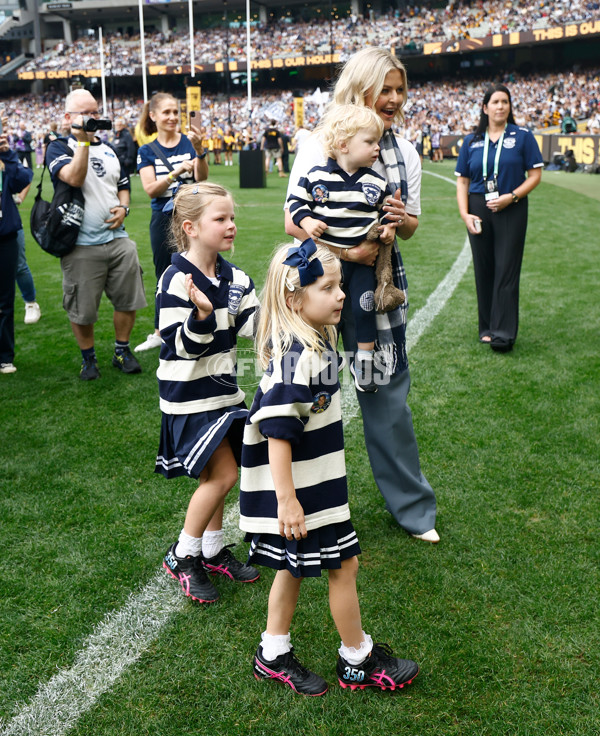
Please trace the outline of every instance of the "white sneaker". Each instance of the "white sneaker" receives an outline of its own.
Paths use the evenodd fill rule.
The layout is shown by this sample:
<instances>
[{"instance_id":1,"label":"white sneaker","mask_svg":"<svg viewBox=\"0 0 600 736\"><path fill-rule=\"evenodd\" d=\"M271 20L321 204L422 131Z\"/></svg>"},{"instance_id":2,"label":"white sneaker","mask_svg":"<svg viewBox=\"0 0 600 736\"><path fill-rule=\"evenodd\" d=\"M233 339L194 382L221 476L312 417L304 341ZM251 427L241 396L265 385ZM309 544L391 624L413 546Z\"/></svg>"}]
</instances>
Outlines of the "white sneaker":
<instances>
[{"instance_id":1,"label":"white sneaker","mask_svg":"<svg viewBox=\"0 0 600 736\"><path fill-rule=\"evenodd\" d=\"M147 337L145 341L134 348L134 352L141 352L161 347L162 342L162 338L154 333L150 333Z\"/></svg>"},{"instance_id":2,"label":"white sneaker","mask_svg":"<svg viewBox=\"0 0 600 736\"><path fill-rule=\"evenodd\" d=\"M36 323L40 320L41 316L41 311L40 307L38 303L34 301L35 302L25 302L25 311L24 324L32 324Z\"/></svg>"},{"instance_id":3,"label":"white sneaker","mask_svg":"<svg viewBox=\"0 0 600 736\"><path fill-rule=\"evenodd\" d=\"M414 538L429 542L433 544L437 544L440 540L439 536L435 529L432 529L422 534L412 534L411 536Z\"/></svg>"},{"instance_id":4,"label":"white sneaker","mask_svg":"<svg viewBox=\"0 0 600 736\"><path fill-rule=\"evenodd\" d=\"M15 366L11 363L1 363L0 366L0 374L8 374L15 373L17 370L16 366Z\"/></svg>"}]
</instances>

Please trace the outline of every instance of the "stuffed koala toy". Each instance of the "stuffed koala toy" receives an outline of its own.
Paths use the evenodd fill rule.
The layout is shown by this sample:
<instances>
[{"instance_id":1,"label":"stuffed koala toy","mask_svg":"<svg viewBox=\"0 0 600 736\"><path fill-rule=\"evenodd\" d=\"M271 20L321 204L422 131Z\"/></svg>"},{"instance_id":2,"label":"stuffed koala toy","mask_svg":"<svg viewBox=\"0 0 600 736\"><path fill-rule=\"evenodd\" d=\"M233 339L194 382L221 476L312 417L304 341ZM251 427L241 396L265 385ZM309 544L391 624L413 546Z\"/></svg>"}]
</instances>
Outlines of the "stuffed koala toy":
<instances>
[{"instance_id":1,"label":"stuffed koala toy","mask_svg":"<svg viewBox=\"0 0 600 736\"><path fill-rule=\"evenodd\" d=\"M388 312L394 310L405 302L405 296L404 292L395 286L393 280L392 257L392 245L386 245L381 242L375 265L375 273L377 285L374 296L376 311L380 313ZM373 241L378 239L380 226L376 223L370 229L366 237L367 240Z\"/></svg>"}]
</instances>

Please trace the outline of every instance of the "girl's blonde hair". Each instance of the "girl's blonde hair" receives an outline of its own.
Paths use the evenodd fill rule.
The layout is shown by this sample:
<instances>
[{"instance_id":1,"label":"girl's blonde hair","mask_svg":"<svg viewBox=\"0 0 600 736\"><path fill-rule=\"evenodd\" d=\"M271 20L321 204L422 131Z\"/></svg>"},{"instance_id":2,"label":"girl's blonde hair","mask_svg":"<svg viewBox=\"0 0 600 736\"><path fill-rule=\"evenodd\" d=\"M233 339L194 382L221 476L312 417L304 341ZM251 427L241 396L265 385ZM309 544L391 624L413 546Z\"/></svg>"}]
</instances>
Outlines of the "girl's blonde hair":
<instances>
[{"instance_id":1,"label":"girl's blonde hair","mask_svg":"<svg viewBox=\"0 0 600 736\"><path fill-rule=\"evenodd\" d=\"M401 73L403 81L403 102L397 111L395 119L399 121L404 119L403 109L407 100L407 76L405 67L400 60L386 49L377 47L368 47L354 54L346 63L341 71L333 91L333 102L338 105L353 104L365 107L365 98L369 93L372 97L373 104L378 100L385 83L385 78L390 71L397 70Z\"/></svg>"},{"instance_id":2,"label":"girl's blonde hair","mask_svg":"<svg viewBox=\"0 0 600 736\"><path fill-rule=\"evenodd\" d=\"M307 288L300 286L299 269L284 264L289 250L293 243L279 246L272 257L261 296L261 308L255 343L257 354L263 369L267 368L271 358L277 360L287 353L295 339L305 347L320 353L326 349L326 342L335 347L337 340L337 329L331 325L324 325L320 333L303 320L299 310ZM340 260L325 246L317 246L317 250L310 260L319 259L325 271L329 267L341 269ZM290 296L292 300L290 306L286 303Z\"/></svg>"},{"instance_id":3,"label":"girl's blonde hair","mask_svg":"<svg viewBox=\"0 0 600 736\"><path fill-rule=\"evenodd\" d=\"M170 239L172 248L178 252L186 252L189 247L187 236L183 229L183 223L188 220L194 223L200 219L208 205L217 197L228 197L233 201L232 195L227 189L216 183L206 181L199 183L181 185L174 197L173 208L170 226Z\"/></svg>"},{"instance_id":4,"label":"girl's blonde hair","mask_svg":"<svg viewBox=\"0 0 600 736\"><path fill-rule=\"evenodd\" d=\"M378 141L384 133L384 124L380 117L370 108L353 104L334 105L329 108L318 127L321 132L321 137L326 155L336 159L340 143L348 140L354 136L361 130L369 131L374 130Z\"/></svg>"},{"instance_id":5,"label":"girl's blonde hair","mask_svg":"<svg viewBox=\"0 0 600 736\"><path fill-rule=\"evenodd\" d=\"M176 98L171 93L158 92L153 95L149 101L144 104L139 122L140 130L147 135L150 135L157 132L157 128L155 123L150 116L151 111L153 114L161 104L163 102L168 99L176 102Z\"/></svg>"}]
</instances>

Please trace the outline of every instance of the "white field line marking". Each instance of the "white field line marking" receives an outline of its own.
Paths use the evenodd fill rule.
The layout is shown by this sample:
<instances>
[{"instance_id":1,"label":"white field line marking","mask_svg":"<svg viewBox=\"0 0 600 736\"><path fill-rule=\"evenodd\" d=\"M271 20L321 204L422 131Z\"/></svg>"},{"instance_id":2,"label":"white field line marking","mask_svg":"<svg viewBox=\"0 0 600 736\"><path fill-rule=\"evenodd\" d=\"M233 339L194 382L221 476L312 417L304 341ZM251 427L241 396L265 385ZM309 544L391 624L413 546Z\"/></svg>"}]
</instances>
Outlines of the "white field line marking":
<instances>
[{"instance_id":1,"label":"white field line marking","mask_svg":"<svg viewBox=\"0 0 600 736\"><path fill-rule=\"evenodd\" d=\"M61 670L46 684L41 686L32 700L5 727L0 722L0 736L63 736L75 725L80 716L92 707L97 699L111 688L125 670L137 661L159 635L161 630L183 606L186 600L177 585L162 568L138 594L132 594L121 609L109 613L85 642L82 649L78 652L70 669ZM226 539L242 540L237 522L239 513L236 504L226 510L223 522Z\"/></svg>"},{"instance_id":2,"label":"white field line marking","mask_svg":"<svg viewBox=\"0 0 600 736\"><path fill-rule=\"evenodd\" d=\"M142 655L172 616L181 608L184 599L179 588L169 580L166 572L161 569L139 593L133 594L121 609L109 613L86 641L83 649L78 652L71 668L62 670L52 677L49 682L41 686L31 702L23 708L11 722L0 730L1 736L61 736L74 726L81 715L93 706L96 700L111 688L124 671Z\"/></svg>"},{"instance_id":3,"label":"white field line marking","mask_svg":"<svg viewBox=\"0 0 600 736\"><path fill-rule=\"evenodd\" d=\"M421 336L441 311L451 296L467 270L471 261L471 253L469 240L467 236L464 245L452 267L445 277L430 295L424 307L416 311L413 317L408 323L406 333L406 340L407 352L413 349Z\"/></svg>"},{"instance_id":4,"label":"white field line marking","mask_svg":"<svg viewBox=\"0 0 600 736\"><path fill-rule=\"evenodd\" d=\"M19 713L6 725L0 723L0 736L63 736L103 693L107 692L126 669L137 661L159 635L161 630L186 602L179 588L161 568L140 592L132 595L121 609L109 613L85 642L83 648L76 654L72 668L61 670L40 688L29 704L24 705ZM407 326L407 349L414 348L420 337L444 306L464 274L469 262L468 240L448 274L432 294L423 308L417 311ZM346 423L359 412L352 380L345 380L342 402ZM227 539L241 539L237 523L238 511L234 503L226 512L223 525ZM435 174L430 174L453 183L451 179Z\"/></svg>"}]
</instances>

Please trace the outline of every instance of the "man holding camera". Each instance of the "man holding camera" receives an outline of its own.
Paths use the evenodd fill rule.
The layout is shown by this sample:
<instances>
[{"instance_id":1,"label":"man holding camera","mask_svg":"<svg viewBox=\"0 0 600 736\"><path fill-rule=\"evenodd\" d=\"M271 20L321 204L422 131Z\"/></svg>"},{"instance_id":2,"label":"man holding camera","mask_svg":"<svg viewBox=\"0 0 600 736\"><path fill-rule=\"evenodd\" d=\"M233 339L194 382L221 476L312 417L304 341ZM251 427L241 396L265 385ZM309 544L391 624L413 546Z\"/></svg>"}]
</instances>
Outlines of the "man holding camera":
<instances>
[{"instance_id":1,"label":"man holding camera","mask_svg":"<svg viewBox=\"0 0 600 736\"><path fill-rule=\"evenodd\" d=\"M111 129L110 121L100 119L97 101L88 90L78 89L68 95L65 102L65 126L71 128L68 139L52 141L47 147L46 162L53 180L59 179L71 186L81 188L84 199L84 214L75 249L60 259L63 278L63 304L82 355L81 380L92 380L100 377L94 346L94 325L98 318L98 308L104 291L114 307L115 349L111 363L124 373L140 373L141 367L130 351L129 340L137 310L146 307L140 264L135 243L128 236L122 224L129 213L130 191L129 177L122 168L115 151L96 136L95 131ZM66 152L65 141L70 151Z\"/></svg>"}]
</instances>

